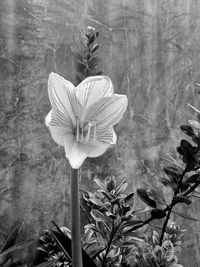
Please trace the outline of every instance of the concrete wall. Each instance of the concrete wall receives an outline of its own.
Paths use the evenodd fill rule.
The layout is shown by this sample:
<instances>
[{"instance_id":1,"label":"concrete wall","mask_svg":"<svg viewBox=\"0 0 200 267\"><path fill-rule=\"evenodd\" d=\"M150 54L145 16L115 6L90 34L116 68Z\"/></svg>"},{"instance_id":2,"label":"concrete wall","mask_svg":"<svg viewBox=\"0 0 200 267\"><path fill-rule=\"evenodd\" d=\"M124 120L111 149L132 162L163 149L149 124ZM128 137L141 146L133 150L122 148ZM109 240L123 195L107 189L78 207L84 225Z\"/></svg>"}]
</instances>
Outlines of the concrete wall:
<instances>
[{"instance_id":1,"label":"concrete wall","mask_svg":"<svg viewBox=\"0 0 200 267\"><path fill-rule=\"evenodd\" d=\"M158 184L158 178L163 176L161 169L164 163L163 158L168 154L176 156L176 146L183 135L179 129L179 125L194 117L185 104L189 103L199 108L199 87L195 84L200 82L200 26L199 19L200 1L196 0L143 0L33 0L1 0L0 5L0 149L0 190L7 188L0 196L0 241L16 221L25 221L21 239L37 235L41 230L48 227L52 218L61 225L69 225L69 165L64 155L64 151L53 142L44 124L44 119L50 107L47 91L47 78L51 71L56 72L75 83L74 55L80 48L80 42L88 25L100 30L99 42L101 46L100 55L104 74L111 77L117 93L128 94L129 106L124 118L116 128L118 143L116 148L108 151L100 158L86 161L81 172L82 179L81 188L90 190L94 188L92 180L96 174L101 179L112 173L119 179L128 178L130 190L147 183ZM176 218L182 228L187 228L182 261L185 267L200 267L200 224ZM199 200L197 200L188 211L183 207L185 213L200 218Z\"/></svg>"}]
</instances>

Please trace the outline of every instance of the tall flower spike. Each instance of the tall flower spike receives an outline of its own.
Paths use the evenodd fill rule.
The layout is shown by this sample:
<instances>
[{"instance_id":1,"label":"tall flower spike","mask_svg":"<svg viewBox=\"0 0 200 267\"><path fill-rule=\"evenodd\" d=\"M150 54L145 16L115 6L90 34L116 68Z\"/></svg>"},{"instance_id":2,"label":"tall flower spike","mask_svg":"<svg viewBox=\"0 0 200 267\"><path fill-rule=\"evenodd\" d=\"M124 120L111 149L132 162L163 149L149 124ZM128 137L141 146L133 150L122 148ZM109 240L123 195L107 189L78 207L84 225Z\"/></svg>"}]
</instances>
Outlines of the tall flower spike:
<instances>
[{"instance_id":1,"label":"tall flower spike","mask_svg":"<svg viewBox=\"0 0 200 267\"><path fill-rule=\"evenodd\" d=\"M81 166L87 157L97 157L103 154L111 145L116 143L116 135L114 131L113 126L119 122L126 110L128 101L125 95L114 94L113 84L108 76L93 76L87 78L76 87L74 85L57 74L52 73L49 75L48 86L48 92L52 108L46 117L45 123L49 130L54 141L65 148L66 157L67 157L72 168L77 169Z\"/></svg>"}]
</instances>

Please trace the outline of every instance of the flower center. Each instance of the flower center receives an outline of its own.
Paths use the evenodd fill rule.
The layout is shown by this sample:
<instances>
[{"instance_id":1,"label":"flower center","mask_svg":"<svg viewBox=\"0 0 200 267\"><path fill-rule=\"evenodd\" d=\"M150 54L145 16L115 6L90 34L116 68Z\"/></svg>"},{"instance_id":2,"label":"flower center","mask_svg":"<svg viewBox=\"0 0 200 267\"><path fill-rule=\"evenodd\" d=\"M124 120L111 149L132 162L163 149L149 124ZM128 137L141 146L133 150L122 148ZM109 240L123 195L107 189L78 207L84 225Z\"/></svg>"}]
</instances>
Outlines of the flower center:
<instances>
[{"instance_id":1,"label":"flower center","mask_svg":"<svg viewBox=\"0 0 200 267\"><path fill-rule=\"evenodd\" d=\"M94 122L90 122L90 121L86 123L82 124L77 116L76 121L76 127L75 131L76 141L85 144L92 140L95 141L96 139L96 123Z\"/></svg>"}]
</instances>

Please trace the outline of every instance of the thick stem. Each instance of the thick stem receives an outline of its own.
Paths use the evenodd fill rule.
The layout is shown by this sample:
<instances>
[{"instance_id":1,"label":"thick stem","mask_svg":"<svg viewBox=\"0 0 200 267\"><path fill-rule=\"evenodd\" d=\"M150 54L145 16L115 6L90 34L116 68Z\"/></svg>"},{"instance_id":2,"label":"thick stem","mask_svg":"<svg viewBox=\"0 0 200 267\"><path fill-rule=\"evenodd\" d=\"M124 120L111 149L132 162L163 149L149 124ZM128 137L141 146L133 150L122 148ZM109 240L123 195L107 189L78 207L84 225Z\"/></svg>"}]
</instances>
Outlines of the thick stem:
<instances>
[{"instance_id":1,"label":"thick stem","mask_svg":"<svg viewBox=\"0 0 200 267\"><path fill-rule=\"evenodd\" d=\"M78 170L76 169L71 169L71 217L71 221L72 241L72 267L82 267L82 257L81 242L81 238L80 219L80 212L79 193L79 183Z\"/></svg>"}]
</instances>

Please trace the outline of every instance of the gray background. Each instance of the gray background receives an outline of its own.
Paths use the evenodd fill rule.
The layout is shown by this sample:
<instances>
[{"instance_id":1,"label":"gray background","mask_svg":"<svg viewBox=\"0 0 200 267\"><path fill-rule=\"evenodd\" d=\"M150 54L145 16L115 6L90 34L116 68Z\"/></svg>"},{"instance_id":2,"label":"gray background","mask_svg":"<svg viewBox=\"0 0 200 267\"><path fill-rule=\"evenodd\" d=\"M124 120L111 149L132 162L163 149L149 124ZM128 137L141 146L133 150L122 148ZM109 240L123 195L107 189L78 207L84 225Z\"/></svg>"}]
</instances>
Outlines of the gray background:
<instances>
[{"instance_id":1,"label":"gray background","mask_svg":"<svg viewBox=\"0 0 200 267\"><path fill-rule=\"evenodd\" d=\"M163 176L161 168L165 163L163 159L167 153L176 157L176 147L183 136L178 126L195 117L185 103L189 103L200 109L199 96L199 87L195 84L200 82L200 24L199 18L200 0L131 0L127 1L119 0L0 0L0 6L0 149L0 189L9 188L0 195L0 243L4 241L5 234L17 221L25 221L20 238L36 237L41 231L49 226L51 218L60 224L70 226L69 201L69 165L64 155L64 151L53 142L44 124L44 119L50 108L47 92L47 81L49 73L54 71L75 83L74 54L80 50L80 42L88 25L100 30L98 42L102 45L99 53L104 74L111 77L117 93L127 94L129 101L128 109L122 121L117 125L118 143L115 149L110 149L101 158L85 161L81 173L81 189L94 190L93 178L96 174L101 180L112 173L119 181L123 178L127 178L130 191L148 183L160 185L158 178ZM181 227L187 229L181 261L186 266L200 267L200 232L199 222L192 222L176 218ZM184 206L178 209L186 214L195 216L200 219L199 201L197 199L190 209ZM171 193L166 191L166 197Z\"/></svg>"}]
</instances>

